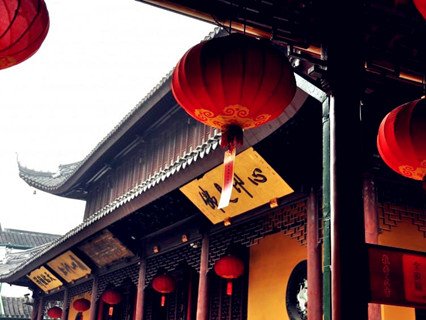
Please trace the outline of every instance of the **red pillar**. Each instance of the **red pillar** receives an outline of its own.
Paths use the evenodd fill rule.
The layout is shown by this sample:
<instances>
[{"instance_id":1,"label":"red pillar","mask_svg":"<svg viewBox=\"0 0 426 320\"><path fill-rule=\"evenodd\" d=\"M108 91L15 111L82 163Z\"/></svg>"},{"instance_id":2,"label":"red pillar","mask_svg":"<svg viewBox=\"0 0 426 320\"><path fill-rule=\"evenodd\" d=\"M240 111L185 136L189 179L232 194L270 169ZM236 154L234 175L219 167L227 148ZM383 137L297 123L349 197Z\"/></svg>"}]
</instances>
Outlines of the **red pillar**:
<instances>
[{"instance_id":1,"label":"red pillar","mask_svg":"<svg viewBox=\"0 0 426 320\"><path fill-rule=\"evenodd\" d=\"M199 283L198 292L197 311L196 320L208 320L208 287L207 274L208 270L209 250L209 238L206 234L203 236L202 243L200 265Z\"/></svg>"},{"instance_id":2,"label":"red pillar","mask_svg":"<svg viewBox=\"0 0 426 320\"><path fill-rule=\"evenodd\" d=\"M319 239L319 228L317 200L315 193L312 190L308 198L307 207L307 269L308 291L308 301L307 314L308 320L322 320L322 289L321 246Z\"/></svg>"},{"instance_id":3,"label":"red pillar","mask_svg":"<svg viewBox=\"0 0 426 320\"><path fill-rule=\"evenodd\" d=\"M43 312L44 314L44 304L43 297L40 297L38 300L38 307L37 316L37 320L42 320L44 315Z\"/></svg>"},{"instance_id":4,"label":"red pillar","mask_svg":"<svg viewBox=\"0 0 426 320\"><path fill-rule=\"evenodd\" d=\"M140 262L138 280L137 290L136 305L135 316L134 320L141 320L143 319L144 309L144 289L145 285L146 269L146 262L144 258L141 258Z\"/></svg>"},{"instance_id":5,"label":"red pillar","mask_svg":"<svg viewBox=\"0 0 426 320\"><path fill-rule=\"evenodd\" d=\"M67 320L68 318L69 301L68 300L68 288L65 288L64 294L63 305L63 310L61 320Z\"/></svg>"},{"instance_id":6,"label":"red pillar","mask_svg":"<svg viewBox=\"0 0 426 320\"><path fill-rule=\"evenodd\" d=\"M89 320L96 320L96 306L98 287L98 279L96 276L93 281L92 288L90 303L91 303L90 309Z\"/></svg>"},{"instance_id":7,"label":"red pillar","mask_svg":"<svg viewBox=\"0 0 426 320\"><path fill-rule=\"evenodd\" d=\"M363 183L363 192L364 210L365 232L365 239L366 243L378 244L378 234L379 226L377 210L377 202L376 191L374 181L371 177L365 177ZM369 320L381 320L381 308L380 304L369 303L368 308L368 314Z\"/></svg>"}]
</instances>

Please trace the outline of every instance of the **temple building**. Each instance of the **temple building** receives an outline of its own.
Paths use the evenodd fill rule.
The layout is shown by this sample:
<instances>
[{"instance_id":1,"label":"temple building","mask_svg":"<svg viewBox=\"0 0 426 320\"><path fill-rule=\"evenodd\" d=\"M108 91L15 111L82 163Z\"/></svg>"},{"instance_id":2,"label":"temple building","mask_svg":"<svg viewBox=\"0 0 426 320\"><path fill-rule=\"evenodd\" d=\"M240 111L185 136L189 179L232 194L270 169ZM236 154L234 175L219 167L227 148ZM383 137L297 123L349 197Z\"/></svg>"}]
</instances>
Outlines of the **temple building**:
<instances>
[{"instance_id":1,"label":"temple building","mask_svg":"<svg viewBox=\"0 0 426 320\"><path fill-rule=\"evenodd\" d=\"M42 173L20 166L19 174L30 186L58 196L86 201L84 222L0 275L0 281L32 288L35 303L31 319L40 320L47 315L61 319L208 320L230 319L235 320L426 320L426 194L424 186L426 171L426 102L421 97L424 93L426 24L419 10L409 1L330 2L302 1L166 1L141 1L220 25L182 58L174 69L133 109L112 130L81 162L61 166L57 173ZM261 117L246 127L245 99L262 96L265 83L272 93L289 102L280 114L264 116L274 105L268 96L259 111ZM230 98L243 101L230 105L232 111L212 121L213 102ZM420 154L420 165L416 168L404 166L399 173L384 156L389 155L392 165L402 158L414 158ZM410 114L386 117L393 109L406 104L413 110ZM394 133L389 126L381 130L384 119L404 119ZM241 78L230 81L226 70L243 70ZM262 74L262 82L253 86L250 78L253 71ZM289 95L273 89L284 84L289 88ZM215 122L229 120L229 127L217 128ZM190 113L189 107L198 103L203 110ZM223 54L228 59L214 60L215 53ZM396 137L392 146L387 135L392 132ZM233 131L237 123L243 133ZM222 200L228 196L229 200L223 207Z\"/></svg>"}]
</instances>

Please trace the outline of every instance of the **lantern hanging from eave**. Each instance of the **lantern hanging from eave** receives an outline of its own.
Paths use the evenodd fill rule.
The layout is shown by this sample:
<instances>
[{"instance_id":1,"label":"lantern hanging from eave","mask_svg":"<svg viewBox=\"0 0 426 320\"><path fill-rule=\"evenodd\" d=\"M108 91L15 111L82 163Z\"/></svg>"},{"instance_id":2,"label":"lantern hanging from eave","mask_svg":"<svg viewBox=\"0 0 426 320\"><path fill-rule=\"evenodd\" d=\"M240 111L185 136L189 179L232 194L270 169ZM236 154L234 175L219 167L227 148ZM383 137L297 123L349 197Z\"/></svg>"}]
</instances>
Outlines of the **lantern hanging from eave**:
<instances>
[{"instance_id":1,"label":"lantern hanging from eave","mask_svg":"<svg viewBox=\"0 0 426 320\"><path fill-rule=\"evenodd\" d=\"M121 293L114 289L110 288L105 291L104 292L101 296L101 298L103 302L108 304L109 305L108 314L110 317L112 316L114 311L114 307L113 306L118 304L121 302L122 298L122 297Z\"/></svg>"},{"instance_id":2,"label":"lantern hanging from eave","mask_svg":"<svg viewBox=\"0 0 426 320\"><path fill-rule=\"evenodd\" d=\"M418 11L420 12L424 19L426 19L426 0L413 0L415 6Z\"/></svg>"},{"instance_id":3,"label":"lantern hanging from eave","mask_svg":"<svg viewBox=\"0 0 426 320\"><path fill-rule=\"evenodd\" d=\"M394 109L385 116L380 125L377 138L377 147L380 155L384 162L392 169L403 176L411 179L423 181L423 186L426 191L426 101L423 97L422 99L412 101L402 105Z\"/></svg>"},{"instance_id":4,"label":"lantern hanging from eave","mask_svg":"<svg viewBox=\"0 0 426 320\"><path fill-rule=\"evenodd\" d=\"M162 294L161 297L161 306L163 307L165 306L166 298L165 294L167 294L173 292L175 288L175 282L173 278L170 275L166 274L162 274L155 276L153 280L152 281L152 288L156 291Z\"/></svg>"},{"instance_id":5,"label":"lantern hanging from eave","mask_svg":"<svg viewBox=\"0 0 426 320\"><path fill-rule=\"evenodd\" d=\"M4 69L20 63L32 56L40 47L44 40L49 30L49 15L44 0L0 0L0 69Z\"/></svg>"},{"instance_id":6,"label":"lantern hanging from eave","mask_svg":"<svg viewBox=\"0 0 426 320\"><path fill-rule=\"evenodd\" d=\"M200 43L187 51L177 64L172 75L172 91L176 100L190 116L207 125L220 129L222 133L221 146L229 149L225 153L225 160L224 181L218 208L227 207L231 196L233 179L233 170L237 144L242 144L243 136L243 130L258 127L278 117L291 102L296 92L296 86L295 77L291 66L285 54L270 41L263 39L259 40L245 35L235 33L227 36L215 38Z\"/></svg>"},{"instance_id":7,"label":"lantern hanging from eave","mask_svg":"<svg viewBox=\"0 0 426 320\"><path fill-rule=\"evenodd\" d=\"M91 304L89 300L85 298L79 298L73 302L73 307L76 311L80 312L84 312L90 309Z\"/></svg>"},{"instance_id":8,"label":"lantern hanging from eave","mask_svg":"<svg viewBox=\"0 0 426 320\"><path fill-rule=\"evenodd\" d=\"M233 287L232 280L240 277L244 272L244 262L239 258L233 255L225 255L216 262L214 266L214 270L217 275L227 280L227 286L226 291L227 295L232 295Z\"/></svg>"},{"instance_id":9,"label":"lantern hanging from eave","mask_svg":"<svg viewBox=\"0 0 426 320\"><path fill-rule=\"evenodd\" d=\"M47 310L47 314L49 318L57 319L62 317L62 309L60 307L56 306L52 307Z\"/></svg>"}]
</instances>

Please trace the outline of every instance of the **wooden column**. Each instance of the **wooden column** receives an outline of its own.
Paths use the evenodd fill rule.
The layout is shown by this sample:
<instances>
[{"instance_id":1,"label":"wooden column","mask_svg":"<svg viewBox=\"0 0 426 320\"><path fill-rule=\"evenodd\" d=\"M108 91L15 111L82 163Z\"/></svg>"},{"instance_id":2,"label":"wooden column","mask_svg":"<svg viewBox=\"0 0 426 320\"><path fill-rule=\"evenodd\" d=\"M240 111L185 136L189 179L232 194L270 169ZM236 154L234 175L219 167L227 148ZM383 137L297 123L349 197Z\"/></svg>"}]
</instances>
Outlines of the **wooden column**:
<instances>
[{"instance_id":1,"label":"wooden column","mask_svg":"<svg viewBox=\"0 0 426 320\"><path fill-rule=\"evenodd\" d=\"M366 243L378 244L378 233L379 227L377 207L377 201L376 190L374 180L369 176L364 177L363 186L364 213L365 227L365 239ZM380 304L369 303L368 308L368 316L369 320L381 320L381 308Z\"/></svg>"},{"instance_id":2,"label":"wooden column","mask_svg":"<svg viewBox=\"0 0 426 320\"><path fill-rule=\"evenodd\" d=\"M34 301L32 307L31 320L37 320L38 312L39 299L34 299Z\"/></svg>"},{"instance_id":3,"label":"wooden column","mask_svg":"<svg viewBox=\"0 0 426 320\"><path fill-rule=\"evenodd\" d=\"M319 239L319 217L317 203L317 199L314 191L311 191L307 204L307 273L308 287L308 301L307 314L308 320L322 320L322 283L321 278L322 278L321 255L321 247Z\"/></svg>"},{"instance_id":4,"label":"wooden column","mask_svg":"<svg viewBox=\"0 0 426 320\"><path fill-rule=\"evenodd\" d=\"M91 296L90 303L91 303L90 307L89 320L96 320L96 316L97 306L96 301L97 303L98 284L98 278L96 275L93 280Z\"/></svg>"},{"instance_id":5,"label":"wooden column","mask_svg":"<svg viewBox=\"0 0 426 320\"><path fill-rule=\"evenodd\" d=\"M63 309L61 320L67 320L68 318L69 300L68 296L69 296L68 288L65 288L64 293L63 306L62 310Z\"/></svg>"},{"instance_id":6,"label":"wooden column","mask_svg":"<svg viewBox=\"0 0 426 320\"><path fill-rule=\"evenodd\" d=\"M42 320L44 317L44 304L43 297L40 297L38 300L38 306L37 310L38 308L37 315L37 320Z\"/></svg>"},{"instance_id":7,"label":"wooden column","mask_svg":"<svg viewBox=\"0 0 426 320\"><path fill-rule=\"evenodd\" d=\"M145 258L141 258L140 261L138 279L137 290L136 305L135 316L134 320L141 320L143 319L144 309L144 293L146 273L146 262Z\"/></svg>"},{"instance_id":8,"label":"wooden column","mask_svg":"<svg viewBox=\"0 0 426 320\"><path fill-rule=\"evenodd\" d=\"M327 62L327 70L330 87L330 204L331 230L331 294L332 320L368 320L368 263L365 242L365 237L362 192L362 163L360 107L361 95L363 91L363 74L364 62L362 54L363 46L363 2L356 0L327 0L321 3L321 15Z\"/></svg>"},{"instance_id":9,"label":"wooden column","mask_svg":"<svg viewBox=\"0 0 426 320\"><path fill-rule=\"evenodd\" d=\"M209 238L207 234L203 235L202 243L200 263L199 285L198 290L197 311L196 320L208 320L208 282L207 275L208 271L209 251Z\"/></svg>"}]
</instances>

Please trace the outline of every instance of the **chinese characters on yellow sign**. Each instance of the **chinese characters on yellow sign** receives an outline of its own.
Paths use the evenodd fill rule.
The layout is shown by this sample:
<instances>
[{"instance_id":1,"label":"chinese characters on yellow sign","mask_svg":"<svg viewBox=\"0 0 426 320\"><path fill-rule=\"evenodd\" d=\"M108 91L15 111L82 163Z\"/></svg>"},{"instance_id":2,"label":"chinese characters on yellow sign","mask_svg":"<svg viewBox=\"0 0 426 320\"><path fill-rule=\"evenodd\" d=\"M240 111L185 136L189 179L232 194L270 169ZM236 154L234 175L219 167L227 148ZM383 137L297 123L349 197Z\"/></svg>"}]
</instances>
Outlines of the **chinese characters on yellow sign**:
<instances>
[{"instance_id":1,"label":"chinese characters on yellow sign","mask_svg":"<svg viewBox=\"0 0 426 320\"><path fill-rule=\"evenodd\" d=\"M63 254L48 263L49 267L50 267L59 275L68 282L72 282L85 276L91 273L91 269L75 255L70 251L68 251Z\"/></svg>"},{"instance_id":2,"label":"chinese characters on yellow sign","mask_svg":"<svg viewBox=\"0 0 426 320\"><path fill-rule=\"evenodd\" d=\"M47 292L53 289L60 287L63 283L58 279L49 271L44 267L43 266L39 268L32 271L27 277L32 280L35 284L45 292Z\"/></svg>"},{"instance_id":3,"label":"chinese characters on yellow sign","mask_svg":"<svg viewBox=\"0 0 426 320\"><path fill-rule=\"evenodd\" d=\"M223 165L217 167L205 174L202 178L194 180L179 189L199 208L199 210L215 224L224 221L224 219L236 216L266 203L273 199L287 195L294 191L257 152L252 147L236 156L233 190L230 203L228 206L222 209L218 209L218 202L220 197L223 178Z\"/></svg>"}]
</instances>

